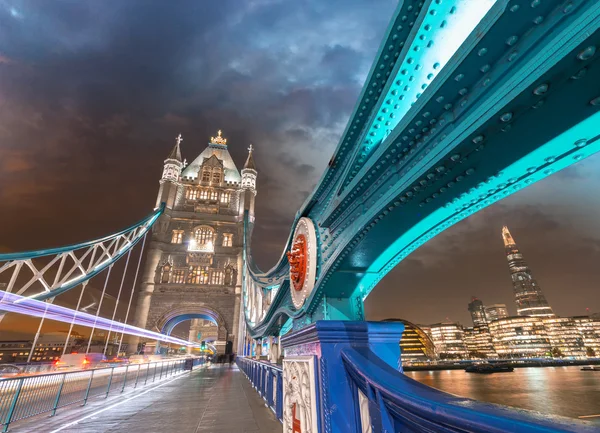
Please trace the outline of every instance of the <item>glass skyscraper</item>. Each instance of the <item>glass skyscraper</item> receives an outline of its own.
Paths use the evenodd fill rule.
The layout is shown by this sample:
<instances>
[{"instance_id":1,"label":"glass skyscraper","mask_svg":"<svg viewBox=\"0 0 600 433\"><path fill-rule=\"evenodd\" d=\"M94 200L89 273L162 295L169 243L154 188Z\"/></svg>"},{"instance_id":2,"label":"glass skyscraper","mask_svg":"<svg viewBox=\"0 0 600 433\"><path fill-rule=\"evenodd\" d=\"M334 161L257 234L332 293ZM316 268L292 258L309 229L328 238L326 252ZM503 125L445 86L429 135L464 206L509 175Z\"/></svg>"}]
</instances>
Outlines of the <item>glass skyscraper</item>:
<instances>
[{"instance_id":1,"label":"glass skyscraper","mask_svg":"<svg viewBox=\"0 0 600 433\"><path fill-rule=\"evenodd\" d=\"M514 293L518 316L554 317L554 314L535 279L533 277L530 270L517 247L514 240L506 226L502 228L502 234L513 285Z\"/></svg>"}]
</instances>

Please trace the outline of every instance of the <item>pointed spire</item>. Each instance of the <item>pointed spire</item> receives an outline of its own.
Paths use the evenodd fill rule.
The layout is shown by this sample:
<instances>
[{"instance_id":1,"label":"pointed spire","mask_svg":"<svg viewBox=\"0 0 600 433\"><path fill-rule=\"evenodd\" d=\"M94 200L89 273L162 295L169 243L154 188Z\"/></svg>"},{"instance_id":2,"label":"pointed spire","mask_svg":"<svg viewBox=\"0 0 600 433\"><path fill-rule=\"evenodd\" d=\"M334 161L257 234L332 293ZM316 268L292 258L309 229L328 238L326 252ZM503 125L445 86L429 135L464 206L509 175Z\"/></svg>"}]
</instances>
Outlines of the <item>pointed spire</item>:
<instances>
[{"instance_id":1,"label":"pointed spire","mask_svg":"<svg viewBox=\"0 0 600 433\"><path fill-rule=\"evenodd\" d=\"M249 153L247 159L243 168L246 169L251 169L256 171L256 167L253 158L253 151L254 149L252 144L251 143L248 149Z\"/></svg>"},{"instance_id":2,"label":"pointed spire","mask_svg":"<svg viewBox=\"0 0 600 433\"><path fill-rule=\"evenodd\" d=\"M181 135L180 133L176 139L176 143L172 150L167 158L167 159L171 159L176 160L180 162L182 162L181 150L180 149L180 144L183 140Z\"/></svg>"},{"instance_id":3,"label":"pointed spire","mask_svg":"<svg viewBox=\"0 0 600 433\"><path fill-rule=\"evenodd\" d=\"M502 231L502 235L505 247L510 246L516 245L516 244L507 226L503 226Z\"/></svg>"}]
</instances>

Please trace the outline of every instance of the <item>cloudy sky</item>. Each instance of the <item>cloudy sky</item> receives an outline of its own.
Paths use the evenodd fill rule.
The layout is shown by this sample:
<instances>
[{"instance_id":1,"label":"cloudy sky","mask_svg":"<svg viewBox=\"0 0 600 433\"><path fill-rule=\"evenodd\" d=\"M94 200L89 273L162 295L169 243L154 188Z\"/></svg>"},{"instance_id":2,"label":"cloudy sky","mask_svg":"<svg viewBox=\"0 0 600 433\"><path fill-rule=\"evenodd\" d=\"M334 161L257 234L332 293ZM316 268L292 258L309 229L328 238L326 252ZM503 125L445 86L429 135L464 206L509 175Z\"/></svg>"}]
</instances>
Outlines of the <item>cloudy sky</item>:
<instances>
[{"instance_id":1,"label":"cloudy sky","mask_svg":"<svg viewBox=\"0 0 600 433\"><path fill-rule=\"evenodd\" d=\"M249 144L254 143L259 174L256 227L253 245L260 266L267 269L279 256L295 212L319 178L336 145L361 88L395 4L396 0L221 0L217 2L190 0L167 1L155 0L0 0L0 252L61 245L104 235L127 225L149 213L155 201L162 163L180 132L184 138L182 150L189 162L203 149L211 135L222 128L233 157L241 167ZM423 324L449 319L468 323L466 305L473 294L488 302L504 302L515 312L500 233L501 226L507 223L557 313L568 315L599 311L600 251L599 216L600 158L593 158L526 190L461 223L423 247L395 269L367 299L367 311L370 318L402 317Z\"/></svg>"}]
</instances>

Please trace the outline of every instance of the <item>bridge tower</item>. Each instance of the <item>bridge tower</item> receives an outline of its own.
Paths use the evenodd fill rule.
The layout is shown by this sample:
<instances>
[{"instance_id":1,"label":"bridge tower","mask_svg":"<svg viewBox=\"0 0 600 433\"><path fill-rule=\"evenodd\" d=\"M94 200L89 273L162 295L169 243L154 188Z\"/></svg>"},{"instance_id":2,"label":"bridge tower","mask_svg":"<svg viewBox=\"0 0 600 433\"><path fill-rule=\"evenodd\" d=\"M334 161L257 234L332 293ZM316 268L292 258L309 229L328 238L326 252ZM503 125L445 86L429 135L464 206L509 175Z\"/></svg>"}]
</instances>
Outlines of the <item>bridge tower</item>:
<instances>
[{"instance_id":1,"label":"bridge tower","mask_svg":"<svg viewBox=\"0 0 600 433\"><path fill-rule=\"evenodd\" d=\"M214 343L219 353L224 353L236 347L239 331L242 282L244 213L248 211L253 222L257 173L251 148L241 175L228 151L227 141L219 131L216 137L212 137L206 148L187 166L182 159L180 145L182 138L178 137L175 146L165 161L156 204L165 203L165 211L154 226L139 290L135 316L135 325L169 334L178 323L191 320L190 339L196 339L200 324L209 321L217 325L217 334ZM129 345L133 352L138 347L139 339L134 337Z\"/></svg>"}]
</instances>

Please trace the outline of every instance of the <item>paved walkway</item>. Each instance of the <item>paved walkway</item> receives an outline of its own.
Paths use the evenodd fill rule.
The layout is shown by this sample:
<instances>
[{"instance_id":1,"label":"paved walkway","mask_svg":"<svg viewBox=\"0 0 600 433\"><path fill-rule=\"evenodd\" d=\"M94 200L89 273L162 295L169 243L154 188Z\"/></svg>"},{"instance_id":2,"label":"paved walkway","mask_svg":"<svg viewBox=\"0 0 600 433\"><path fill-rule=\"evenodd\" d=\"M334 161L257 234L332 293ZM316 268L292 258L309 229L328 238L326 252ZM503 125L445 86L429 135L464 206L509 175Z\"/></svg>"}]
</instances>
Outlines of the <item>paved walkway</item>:
<instances>
[{"instance_id":1,"label":"paved walkway","mask_svg":"<svg viewBox=\"0 0 600 433\"><path fill-rule=\"evenodd\" d=\"M55 417L42 417L12 424L10 431L15 433L35 431L45 433L112 433L116 432L137 433L171 432L192 433L236 433L240 432L265 433L282 433L282 426L270 409L266 407L264 401L256 392L242 373L236 368L218 366L207 369L200 369L154 386L142 388L130 394L107 400L93 401L84 408L78 407L60 410Z\"/></svg>"}]
</instances>

